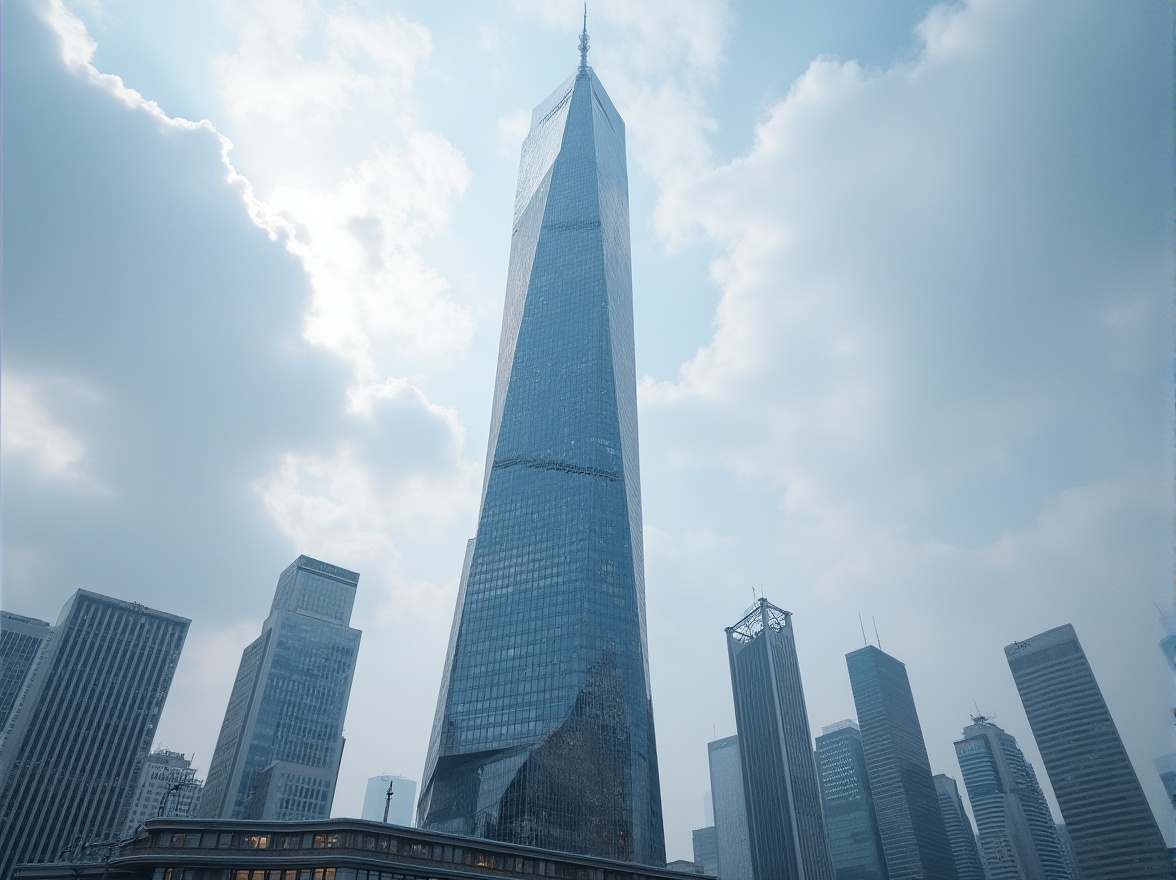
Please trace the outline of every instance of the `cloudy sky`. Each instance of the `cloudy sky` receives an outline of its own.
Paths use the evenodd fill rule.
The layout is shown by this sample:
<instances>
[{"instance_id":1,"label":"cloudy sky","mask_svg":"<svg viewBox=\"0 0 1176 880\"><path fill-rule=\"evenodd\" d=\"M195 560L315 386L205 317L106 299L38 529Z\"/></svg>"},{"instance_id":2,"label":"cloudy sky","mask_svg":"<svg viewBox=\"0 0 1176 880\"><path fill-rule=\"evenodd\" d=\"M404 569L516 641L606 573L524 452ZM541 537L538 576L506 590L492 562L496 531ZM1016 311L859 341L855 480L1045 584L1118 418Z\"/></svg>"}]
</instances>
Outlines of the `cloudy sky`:
<instances>
[{"instance_id":1,"label":"cloudy sky","mask_svg":"<svg viewBox=\"0 0 1176 880\"><path fill-rule=\"evenodd\" d=\"M951 744L977 707L1008 729L1042 769L1001 648L1066 621L1075 625L1167 836L1173 823L1151 762L1173 745L1158 611L1172 599L1171 6L1166 2L847 0L591 2L592 63L628 124L651 672L670 858L690 856L689 830L703 824L707 740L735 733L722 627L737 620L757 592L793 612L813 731L854 713L843 655L862 643L857 614L908 667L934 771L959 776ZM241 649L258 634L279 572L300 552L362 572L354 622L363 631L335 815L358 814L365 777L386 771L420 779L465 542L475 529L507 262L517 157L531 109L574 70L581 8L575 1L428 2L20 0L3 4L3 607L52 620L75 588L98 590L194 620L157 738L207 769Z\"/></svg>"}]
</instances>

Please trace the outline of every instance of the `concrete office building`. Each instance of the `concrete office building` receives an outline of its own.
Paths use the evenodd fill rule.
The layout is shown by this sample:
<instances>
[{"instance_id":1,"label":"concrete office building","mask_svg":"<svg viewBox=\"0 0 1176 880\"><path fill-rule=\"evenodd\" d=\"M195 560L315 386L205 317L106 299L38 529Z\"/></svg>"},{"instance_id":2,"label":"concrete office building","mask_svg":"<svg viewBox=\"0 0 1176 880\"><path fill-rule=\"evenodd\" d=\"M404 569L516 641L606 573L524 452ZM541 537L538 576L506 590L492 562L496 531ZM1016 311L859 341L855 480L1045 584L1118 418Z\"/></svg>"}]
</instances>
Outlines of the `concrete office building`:
<instances>
[{"instance_id":1,"label":"concrete office building","mask_svg":"<svg viewBox=\"0 0 1176 880\"><path fill-rule=\"evenodd\" d=\"M1006 657L1082 871L1087 880L1147 880L1176 877L1166 846L1073 626L1064 625L1005 647Z\"/></svg>"},{"instance_id":2,"label":"concrete office building","mask_svg":"<svg viewBox=\"0 0 1176 880\"><path fill-rule=\"evenodd\" d=\"M160 817L174 817L187 818L193 816L203 784L196 778L196 770L191 767L191 762L184 754L164 749L158 749L147 756L142 766L135 792L123 831L124 836L132 836L138 827L149 819Z\"/></svg>"},{"instance_id":3,"label":"concrete office building","mask_svg":"<svg viewBox=\"0 0 1176 880\"><path fill-rule=\"evenodd\" d=\"M148 755L190 621L133 603L79 590L66 604L57 623L48 634L4 728L0 749L0 877L7 877L14 864L51 861L74 845L120 838L142 765Z\"/></svg>"}]
</instances>

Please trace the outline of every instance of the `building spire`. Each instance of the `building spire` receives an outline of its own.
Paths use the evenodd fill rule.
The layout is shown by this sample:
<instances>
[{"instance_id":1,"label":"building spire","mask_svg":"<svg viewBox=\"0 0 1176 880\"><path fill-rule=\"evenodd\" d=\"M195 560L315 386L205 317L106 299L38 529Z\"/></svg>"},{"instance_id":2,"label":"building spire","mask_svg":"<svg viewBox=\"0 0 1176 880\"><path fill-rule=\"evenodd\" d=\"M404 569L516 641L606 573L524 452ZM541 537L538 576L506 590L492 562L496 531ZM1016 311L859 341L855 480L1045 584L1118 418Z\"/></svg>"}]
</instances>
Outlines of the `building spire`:
<instances>
[{"instance_id":1,"label":"building spire","mask_svg":"<svg viewBox=\"0 0 1176 880\"><path fill-rule=\"evenodd\" d=\"M586 27L586 1L584 5L583 28L579 40L580 61L579 72L583 74L588 72L587 57L590 43Z\"/></svg>"}]
</instances>

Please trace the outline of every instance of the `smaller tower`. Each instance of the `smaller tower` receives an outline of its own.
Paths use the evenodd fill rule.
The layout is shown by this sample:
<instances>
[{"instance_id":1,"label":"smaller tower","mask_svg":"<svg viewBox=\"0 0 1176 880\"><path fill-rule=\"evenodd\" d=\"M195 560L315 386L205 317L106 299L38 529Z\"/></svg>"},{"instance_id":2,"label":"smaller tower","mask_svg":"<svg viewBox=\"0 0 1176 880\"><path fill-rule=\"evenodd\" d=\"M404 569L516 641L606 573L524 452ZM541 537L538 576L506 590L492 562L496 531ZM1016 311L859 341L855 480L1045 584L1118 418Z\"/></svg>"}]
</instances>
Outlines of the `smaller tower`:
<instances>
[{"instance_id":1,"label":"smaller tower","mask_svg":"<svg viewBox=\"0 0 1176 880\"><path fill-rule=\"evenodd\" d=\"M972 824L963 806L955 778L942 774L937 774L933 778L956 867L959 880L986 880L986 876L982 865Z\"/></svg>"},{"instance_id":2,"label":"smaller tower","mask_svg":"<svg viewBox=\"0 0 1176 880\"><path fill-rule=\"evenodd\" d=\"M761 598L739 622L726 630L754 875L759 880L833 880L834 874L823 816L811 739L790 613Z\"/></svg>"},{"instance_id":3,"label":"smaller tower","mask_svg":"<svg viewBox=\"0 0 1176 880\"><path fill-rule=\"evenodd\" d=\"M725 880L754 880L752 867L742 766L738 736L731 736L708 743L708 759L716 841L717 875Z\"/></svg>"},{"instance_id":4,"label":"smaller tower","mask_svg":"<svg viewBox=\"0 0 1176 880\"><path fill-rule=\"evenodd\" d=\"M301 555L280 575L271 609L258 638L244 650L197 812L202 817L268 819L291 821L329 818L344 743L342 732L361 634L349 626L359 574Z\"/></svg>"},{"instance_id":5,"label":"smaller tower","mask_svg":"<svg viewBox=\"0 0 1176 880\"><path fill-rule=\"evenodd\" d=\"M822 735L816 738L816 759L825 819L833 864L838 876L860 880L886 880L887 874L862 748L860 731L855 721L846 720L822 728Z\"/></svg>"}]
</instances>

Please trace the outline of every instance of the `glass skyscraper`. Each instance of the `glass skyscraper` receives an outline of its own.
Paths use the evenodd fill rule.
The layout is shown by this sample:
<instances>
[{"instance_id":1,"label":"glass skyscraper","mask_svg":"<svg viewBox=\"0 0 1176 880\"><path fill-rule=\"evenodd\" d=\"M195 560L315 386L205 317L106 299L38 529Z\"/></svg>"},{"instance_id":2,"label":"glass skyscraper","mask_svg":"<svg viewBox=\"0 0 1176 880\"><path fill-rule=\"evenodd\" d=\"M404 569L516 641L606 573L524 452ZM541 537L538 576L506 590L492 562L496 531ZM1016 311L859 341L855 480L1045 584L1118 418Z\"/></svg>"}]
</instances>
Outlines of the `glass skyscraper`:
<instances>
[{"instance_id":1,"label":"glass skyscraper","mask_svg":"<svg viewBox=\"0 0 1176 880\"><path fill-rule=\"evenodd\" d=\"M955 863L959 880L987 880L980 858L975 834L970 820L964 809L955 778L942 774L937 774L933 778L944 822Z\"/></svg>"},{"instance_id":2,"label":"glass skyscraper","mask_svg":"<svg viewBox=\"0 0 1176 880\"><path fill-rule=\"evenodd\" d=\"M988 880L1070 880L1057 837L1054 822L1032 766L1026 759L1012 736L985 717L977 715L954 746L971 806L977 822L979 849Z\"/></svg>"},{"instance_id":3,"label":"glass skyscraper","mask_svg":"<svg viewBox=\"0 0 1176 880\"><path fill-rule=\"evenodd\" d=\"M1088 880L1145 880L1176 877L1160 831L1073 627L1067 624L1005 647L1005 654L1073 845L1081 871Z\"/></svg>"},{"instance_id":4,"label":"glass skyscraper","mask_svg":"<svg viewBox=\"0 0 1176 880\"><path fill-rule=\"evenodd\" d=\"M50 632L49 622L14 614L0 610L0 730L2 728L17 700L39 654L43 642Z\"/></svg>"},{"instance_id":5,"label":"glass skyscraper","mask_svg":"<svg viewBox=\"0 0 1176 880\"><path fill-rule=\"evenodd\" d=\"M866 646L846 656L868 775L890 880L954 880L958 875L932 777L928 757L905 665L874 646Z\"/></svg>"},{"instance_id":6,"label":"glass skyscraper","mask_svg":"<svg viewBox=\"0 0 1176 880\"><path fill-rule=\"evenodd\" d=\"M344 744L342 732L361 634L349 626L359 575L353 572L301 555L280 575L270 613L259 637L244 650L196 814L203 817L289 820L328 819Z\"/></svg>"},{"instance_id":7,"label":"glass skyscraper","mask_svg":"<svg viewBox=\"0 0 1176 880\"><path fill-rule=\"evenodd\" d=\"M822 735L816 738L816 761L830 849L837 880L887 880L887 872L865 765L860 732L855 722L847 720L822 728Z\"/></svg>"},{"instance_id":8,"label":"glass skyscraper","mask_svg":"<svg viewBox=\"0 0 1176 880\"><path fill-rule=\"evenodd\" d=\"M834 873L822 810L820 792L790 613L761 598L749 613L726 632L741 759L753 871L756 880L833 880Z\"/></svg>"},{"instance_id":9,"label":"glass skyscraper","mask_svg":"<svg viewBox=\"0 0 1176 880\"><path fill-rule=\"evenodd\" d=\"M79 589L66 604L57 623L45 636L17 702L0 735L0 877L6 878L16 863L53 861L68 849L119 840L136 789L140 769L149 751L189 626L189 620Z\"/></svg>"},{"instance_id":10,"label":"glass skyscraper","mask_svg":"<svg viewBox=\"0 0 1176 880\"><path fill-rule=\"evenodd\" d=\"M476 535L468 547L419 801L418 822L424 828L650 864L664 864L664 836L647 660L629 230L624 124L586 59L586 33L579 70L533 111L531 129L522 145L504 314L482 499Z\"/></svg>"},{"instance_id":11,"label":"glass skyscraper","mask_svg":"<svg viewBox=\"0 0 1176 880\"><path fill-rule=\"evenodd\" d=\"M708 759L716 840L718 875L722 880L753 880L754 876L752 868L742 764L738 736L731 736L708 743Z\"/></svg>"}]
</instances>

